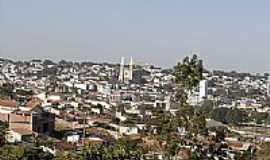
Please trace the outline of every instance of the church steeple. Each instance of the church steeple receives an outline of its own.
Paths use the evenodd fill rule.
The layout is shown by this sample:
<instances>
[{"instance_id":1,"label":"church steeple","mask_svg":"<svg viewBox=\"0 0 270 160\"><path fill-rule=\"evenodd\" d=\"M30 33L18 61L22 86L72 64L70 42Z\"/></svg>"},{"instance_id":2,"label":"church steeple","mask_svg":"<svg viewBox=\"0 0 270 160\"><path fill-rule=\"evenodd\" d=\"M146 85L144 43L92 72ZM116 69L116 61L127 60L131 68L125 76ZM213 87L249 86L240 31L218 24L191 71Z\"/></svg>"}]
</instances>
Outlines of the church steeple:
<instances>
[{"instance_id":1,"label":"church steeple","mask_svg":"<svg viewBox=\"0 0 270 160\"><path fill-rule=\"evenodd\" d=\"M119 77L119 81L122 82L124 81L124 72L125 58L123 57L121 57L120 70Z\"/></svg>"},{"instance_id":2,"label":"church steeple","mask_svg":"<svg viewBox=\"0 0 270 160\"><path fill-rule=\"evenodd\" d=\"M131 56L130 60L129 69L129 80L133 80L133 60Z\"/></svg>"},{"instance_id":3,"label":"church steeple","mask_svg":"<svg viewBox=\"0 0 270 160\"><path fill-rule=\"evenodd\" d=\"M133 80L133 60L131 56L130 61L127 68L126 66L125 68L125 61L123 56L121 59L120 67L119 76L119 82L123 82L127 83L129 81Z\"/></svg>"}]
</instances>

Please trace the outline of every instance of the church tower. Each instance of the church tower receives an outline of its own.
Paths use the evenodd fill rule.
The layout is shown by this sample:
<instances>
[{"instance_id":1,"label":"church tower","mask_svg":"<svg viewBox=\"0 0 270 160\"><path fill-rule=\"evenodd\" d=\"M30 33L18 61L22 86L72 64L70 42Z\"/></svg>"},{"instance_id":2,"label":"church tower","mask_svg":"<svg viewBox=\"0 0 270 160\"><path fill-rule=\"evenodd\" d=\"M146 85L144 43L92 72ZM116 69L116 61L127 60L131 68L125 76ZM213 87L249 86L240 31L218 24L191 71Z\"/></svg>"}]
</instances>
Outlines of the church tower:
<instances>
[{"instance_id":1,"label":"church tower","mask_svg":"<svg viewBox=\"0 0 270 160\"><path fill-rule=\"evenodd\" d=\"M132 80L133 80L133 60L131 56L130 61L127 68L126 66L125 68L125 61L123 56L121 59L120 67L119 76L119 82L126 83L127 83Z\"/></svg>"},{"instance_id":2,"label":"church tower","mask_svg":"<svg viewBox=\"0 0 270 160\"><path fill-rule=\"evenodd\" d=\"M133 80L133 60L131 56L130 60L129 69L129 80Z\"/></svg>"},{"instance_id":3,"label":"church tower","mask_svg":"<svg viewBox=\"0 0 270 160\"><path fill-rule=\"evenodd\" d=\"M124 81L124 68L125 62L124 57L121 57L120 69L119 76L119 81L122 82Z\"/></svg>"}]
</instances>

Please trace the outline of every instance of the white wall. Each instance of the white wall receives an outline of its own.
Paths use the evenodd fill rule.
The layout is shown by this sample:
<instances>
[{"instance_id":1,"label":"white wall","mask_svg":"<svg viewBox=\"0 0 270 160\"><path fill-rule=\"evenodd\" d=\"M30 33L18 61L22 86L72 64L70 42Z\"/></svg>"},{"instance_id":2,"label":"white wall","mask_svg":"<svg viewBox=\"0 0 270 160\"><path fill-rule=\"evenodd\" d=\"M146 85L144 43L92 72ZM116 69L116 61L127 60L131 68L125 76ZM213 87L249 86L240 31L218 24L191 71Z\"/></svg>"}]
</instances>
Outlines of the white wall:
<instances>
[{"instance_id":1,"label":"white wall","mask_svg":"<svg viewBox=\"0 0 270 160\"><path fill-rule=\"evenodd\" d=\"M9 143L23 142L22 141L22 135L19 134L13 131L9 131L7 134L6 138Z\"/></svg>"}]
</instances>

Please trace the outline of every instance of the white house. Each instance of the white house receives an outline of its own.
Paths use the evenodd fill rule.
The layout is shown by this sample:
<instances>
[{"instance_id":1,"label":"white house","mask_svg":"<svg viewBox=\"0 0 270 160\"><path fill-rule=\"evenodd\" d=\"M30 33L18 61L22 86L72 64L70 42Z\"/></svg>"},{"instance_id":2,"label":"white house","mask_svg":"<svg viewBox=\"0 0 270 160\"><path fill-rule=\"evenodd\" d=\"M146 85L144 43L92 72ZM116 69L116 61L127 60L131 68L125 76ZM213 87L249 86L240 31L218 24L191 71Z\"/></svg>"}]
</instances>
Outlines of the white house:
<instances>
[{"instance_id":1,"label":"white house","mask_svg":"<svg viewBox=\"0 0 270 160\"><path fill-rule=\"evenodd\" d=\"M119 129L120 134L128 135L137 134L138 134L138 128L136 127L130 127L120 126Z\"/></svg>"},{"instance_id":2,"label":"white house","mask_svg":"<svg viewBox=\"0 0 270 160\"><path fill-rule=\"evenodd\" d=\"M32 136L33 134L34 133L30 130L19 128L13 128L13 129L7 132L6 139L9 143L13 143L22 142L24 137L28 136Z\"/></svg>"},{"instance_id":3,"label":"white house","mask_svg":"<svg viewBox=\"0 0 270 160\"><path fill-rule=\"evenodd\" d=\"M79 141L80 137L80 135L74 134L75 135L71 135L67 136L67 142L76 143Z\"/></svg>"}]
</instances>

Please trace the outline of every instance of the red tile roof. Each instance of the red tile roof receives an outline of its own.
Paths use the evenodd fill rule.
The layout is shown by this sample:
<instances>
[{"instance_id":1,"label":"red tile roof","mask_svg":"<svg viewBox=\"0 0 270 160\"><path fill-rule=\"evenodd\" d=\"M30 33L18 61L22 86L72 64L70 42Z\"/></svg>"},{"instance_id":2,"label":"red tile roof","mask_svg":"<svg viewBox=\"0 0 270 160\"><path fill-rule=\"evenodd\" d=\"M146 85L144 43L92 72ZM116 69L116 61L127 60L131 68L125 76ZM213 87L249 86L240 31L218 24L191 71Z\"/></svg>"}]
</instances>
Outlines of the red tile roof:
<instances>
[{"instance_id":1,"label":"red tile roof","mask_svg":"<svg viewBox=\"0 0 270 160\"><path fill-rule=\"evenodd\" d=\"M16 101L5 99L0 98L0 106L8 107L12 108L16 108L17 106L17 105Z\"/></svg>"},{"instance_id":2,"label":"red tile roof","mask_svg":"<svg viewBox=\"0 0 270 160\"><path fill-rule=\"evenodd\" d=\"M22 135L32 135L33 133L30 129L22 128L12 128L11 130Z\"/></svg>"},{"instance_id":3,"label":"red tile roof","mask_svg":"<svg viewBox=\"0 0 270 160\"><path fill-rule=\"evenodd\" d=\"M29 101L26 105L27 108L31 108L32 109L41 105L42 101L41 100L37 98L33 98L33 99Z\"/></svg>"}]
</instances>

